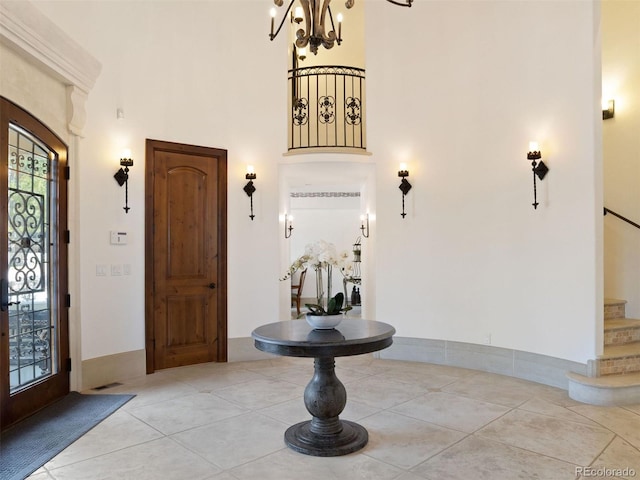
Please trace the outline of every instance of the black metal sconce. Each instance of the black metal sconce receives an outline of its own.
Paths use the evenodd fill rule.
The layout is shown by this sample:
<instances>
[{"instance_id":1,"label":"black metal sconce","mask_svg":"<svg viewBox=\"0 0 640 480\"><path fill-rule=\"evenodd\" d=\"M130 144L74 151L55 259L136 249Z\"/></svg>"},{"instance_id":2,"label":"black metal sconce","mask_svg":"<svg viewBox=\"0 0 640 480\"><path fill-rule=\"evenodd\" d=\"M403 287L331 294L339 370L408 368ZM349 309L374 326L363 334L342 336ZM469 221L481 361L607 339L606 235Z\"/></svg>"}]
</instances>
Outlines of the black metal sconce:
<instances>
[{"instance_id":1,"label":"black metal sconce","mask_svg":"<svg viewBox=\"0 0 640 480\"><path fill-rule=\"evenodd\" d=\"M402 178L399 188L402 192L402 211L401 215L404 220L406 215L405 210L405 197L411 189L412 185L405 179L410 175L408 171L405 164L401 164L398 172L398 176Z\"/></svg>"},{"instance_id":2,"label":"black metal sconce","mask_svg":"<svg viewBox=\"0 0 640 480\"><path fill-rule=\"evenodd\" d=\"M121 167L114 176L115 179L121 188L125 184L125 205L123 208L127 214L130 209L128 205L128 189L129 167L133 167L133 160L130 158L131 152L126 150L123 154L123 158L120 159L120 163Z\"/></svg>"},{"instance_id":3,"label":"black metal sconce","mask_svg":"<svg viewBox=\"0 0 640 480\"><path fill-rule=\"evenodd\" d=\"M541 159L541 152L537 143L538 142L530 142L527 158L532 161L533 180L534 200L533 206L535 210L539 204L537 201L536 180L536 176L541 180L543 180L549 170L542 160L538 163L535 161Z\"/></svg>"},{"instance_id":4,"label":"black metal sconce","mask_svg":"<svg viewBox=\"0 0 640 480\"><path fill-rule=\"evenodd\" d=\"M369 237L369 215L368 213L365 215L361 215L360 219L361 221L361 226L360 228L364 237L367 238ZM365 220L366 222L366 227L365 224Z\"/></svg>"},{"instance_id":5,"label":"black metal sconce","mask_svg":"<svg viewBox=\"0 0 640 480\"><path fill-rule=\"evenodd\" d=\"M285 238L287 239L291 237L292 231L294 228L291 223L292 223L293 217L291 217L287 214L285 214L284 217L284 226Z\"/></svg>"},{"instance_id":6,"label":"black metal sconce","mask_svg":"<svg viewBox=\"0 0 640 480\"><path fill-rule=\"evenodd\" d=\"M253 222L253 220L255 217L253 210L253 194L256 190L256 189L252 181L256 179L256 174L252 166L248 166L246 175L245 176L246 179L250 181L242 188L245 192L250 198L250 208L251 212L249 216Z\"/></svg>"},{"instance_id":7,"label":"black metal sconce","mask_svg":"<svg viewBox=\"0 0 640 480\"><path fill-rule=\"evenodd\" d=\"M613 100L608 100L605 105L604 101L603 100L603 105L602 116L603 120L614 118L615 114L615 101Z\"/></svg>"}]
</instances>

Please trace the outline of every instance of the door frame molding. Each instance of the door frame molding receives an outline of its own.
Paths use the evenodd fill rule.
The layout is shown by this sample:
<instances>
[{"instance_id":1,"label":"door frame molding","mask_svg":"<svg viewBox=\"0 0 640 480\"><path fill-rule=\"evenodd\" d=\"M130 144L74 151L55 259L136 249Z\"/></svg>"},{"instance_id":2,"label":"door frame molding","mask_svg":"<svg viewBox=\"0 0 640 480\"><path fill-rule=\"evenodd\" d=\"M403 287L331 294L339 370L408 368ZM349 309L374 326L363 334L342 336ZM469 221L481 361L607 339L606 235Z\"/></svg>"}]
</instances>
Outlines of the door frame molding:
<instances>
[{"instance_id":1,"label":"door frame molding","mask_svg":"<svg viewBox=\"0 0 640 480\"><path fill-rule=\"evenodd\" d=\"M155 339L154 306L154 223L153 219L154 193L154 153L159 150L169 152L208 156L218 156L224 152L223 158L218 163L218 182L217 189L219 214L218 231L219 260L217 273L220 284L216 286L218 328L217 333L218 345L216 362L227 362L227 185L227 151L222 149L184 144L150 139L146 139L145 168L145 334L146 368L147 374L153 373L155 369L154 347Z\"/></svg>"}]
</instances>

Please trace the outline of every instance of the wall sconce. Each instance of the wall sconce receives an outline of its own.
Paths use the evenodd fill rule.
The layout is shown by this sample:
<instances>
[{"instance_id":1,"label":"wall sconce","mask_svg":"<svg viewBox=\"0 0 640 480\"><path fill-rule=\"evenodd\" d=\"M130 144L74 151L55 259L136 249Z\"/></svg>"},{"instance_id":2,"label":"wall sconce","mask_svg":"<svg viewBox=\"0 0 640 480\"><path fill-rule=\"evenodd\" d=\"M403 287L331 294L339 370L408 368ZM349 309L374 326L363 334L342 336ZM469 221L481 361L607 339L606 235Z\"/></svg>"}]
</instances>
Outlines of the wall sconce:
<instances>
[{"instance_id":1,"label":"wall sconce","mask_svg":"<svg viewBox=\"0 0 640 480\"><path fill-rule=\"evenodd\" d=\"M405 162L400 164L400 169L398 172L398 176L402 178L399 188L402 192L402 211L401 215L404 220L406 215L405 210L405 197L408 193L411 190L412 186L406 179L409 175Z\"/></svg>"},{"instance_id":2,"label":"wall sconce","mask_svg":"<svg viewBox=\"0 0 640 480\"><path fill-rule=\"evenodd\" d=\"M536 184L536 176L541 180L543 180L549 170L542 160L537 164L536 160L541 159L541 152L537 142L530 142L529 147L529 151L527 155L527 158L532 161L533 180L534 198L534 203L532 204L536 210L538 205L537 199Z\"/></svg>"},{"instance_id":3,"label":"wall sconce","mask_svg":"<svg viewBox=\"0 0 640 480\"><path fill-rule=\"evenodd\" d=\"M368 213L365 215L361 215L360 218L361 222L361 226L360 228L364 237L367 238L369 237L369 215ZM366 228L365 225L365 220L366 222Z\"/></svg>"},{"instance_id":4,"label":"wall sconce","mask_svg":"<svg viewBox=\"0 0 640 480\"><path fill-rule=\"evenodd\" d=\"M247 168L247 172L245 176L246 179L250 181L242 188L245 192L250 198L250 209L251 213L249 215L252 221L255 217L253 210L253 202L252 198L253 194L256 190L256 189L252 181L256 179L256 174L254 170L254 167L249 165Z\"/></svg>"},{"instance_id":5,"label":"wall sconce","mask_svg":"<svg viewBox=\"0 0 640 480\"><path fill-rule=\"evenodd\" d=\"M615 102L614 100L610 100L606 101L603 100L602 105L602 116L603 120L614 118L615 114Z\"/></svg>"},{"instance_id":6,"label":"wall sconce","mask_svg":"<svg viewBox=\"0 0 640 480\"><path fill-rule=\"evenodd\" d=\"M285 213L284 218L284 226L285 238L287 239L291 237L292 231L294 228L292 225L293 217Z\"/></svg>"},{"instance_id":7,"label":"wall sconce","mask_svg":"<svg viewBox=\"0 0 640 480\"><path fill-rule=\"evenodd\" d=\"M133 166L133 160L129 157L131 157L131 151L127 149L123 151L123 156L120 160L121 168L115 173L114 177L121 188L125 184L125 205L123 208L127 214L130 209L128 206L128 189L129 167Z\"/></svg>"}]
</instances>

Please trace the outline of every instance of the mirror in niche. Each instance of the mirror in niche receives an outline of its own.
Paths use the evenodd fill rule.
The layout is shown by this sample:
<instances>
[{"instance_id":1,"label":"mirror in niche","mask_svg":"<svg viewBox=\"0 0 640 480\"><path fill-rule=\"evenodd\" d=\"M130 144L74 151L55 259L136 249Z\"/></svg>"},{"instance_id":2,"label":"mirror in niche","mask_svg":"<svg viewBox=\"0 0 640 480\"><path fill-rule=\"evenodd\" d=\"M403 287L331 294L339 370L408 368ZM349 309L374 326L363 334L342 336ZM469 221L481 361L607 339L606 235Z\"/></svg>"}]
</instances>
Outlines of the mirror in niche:
<instances>
[{"instance_id":1,"label":"mirror in niche","mask_svg":"<svg viewBox=\"0 0 640 480\"><path fill-rule=\"evenodd\" d=\"M350 317L361 317L361 302L357 300L356 292L362 299L360 243L358 237L362 207L362 187L358 185L350 185L306 184L301 186L291 187L289 193L289 202L291 215L295 220L295 233L290 238L290 263L302 256L309 245L316 245L321 241L333 244L338 255L342 254L346 257L344 263L347 267L343 273L334 267L332 274L331 292L327 291L326 270L322 280L325 299L339 292L345 293L345 302L353 308L346 314ZM309 268L306 272L300 294L301 314L306 312L305 303L317 304L317 279L315 270ZM297 271L292 278L292 285L298 285L301 272ZM298 318L297 306L293 304L292 313L293 318ZM354 245L358 244L357 262L355 262Z\"/></svg>"},{"instance_id":2,"label":"mirror in niche","mask_svg":"<svg viewBox=\"0 0 640 480\"><path fill-rule=\"evenodd\" d=\"M343 283L343 275L340 271L333 272L332 295L342 291L350 305L354 285L362 301L346 314L350 318L359 317L375 320L375 299L366 293L375 291L374 259L375 255L375 209L376 165L365 156L347 160L330 155L313 156L318 160L293 156L285 163L279 165L279 176L281 224L280 261L282 272L286 273L293 262L305 253L305 247L323 240L334 244L337 251L346 251L349 268L355 270L353 247L360 236L360 284ZM280 282L280 318L298 318L297 306L289 286L297 284L301 272L297 271L291 280ZM316 274L310 267L305 275L300 304L302 316L306 310L305 303L317 303ZM291 217L293 228L291 237L285 238L282 232L285 213ZM368 215L371 220L372 230L370 237L363 237L361 217Z\"/></svg>"}]
</instances>

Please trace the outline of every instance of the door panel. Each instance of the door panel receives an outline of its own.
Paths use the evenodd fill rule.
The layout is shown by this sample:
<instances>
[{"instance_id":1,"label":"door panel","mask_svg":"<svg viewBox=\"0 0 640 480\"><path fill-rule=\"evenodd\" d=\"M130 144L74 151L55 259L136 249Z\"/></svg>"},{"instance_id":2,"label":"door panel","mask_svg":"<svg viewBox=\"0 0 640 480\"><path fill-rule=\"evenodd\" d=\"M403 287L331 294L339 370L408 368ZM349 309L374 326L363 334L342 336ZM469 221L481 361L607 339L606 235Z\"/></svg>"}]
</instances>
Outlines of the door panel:
<instances>
[{"instance_id":1,"label":"door panel","mask_svg":"<svg viewBox=\"0 0 640 480\"><path fill-rule=\"evenodd\" d=\"M208 296L167 296L167 320L166 331L169 334L166 343L168 347L186 346L206 343L206 322L208 306Z\"/></svg>"},{"instance_id":2,"label":"door panel","mask_svg":"<svg viewBox=\"0 0 640 480\"><path fill-rule=\"evenodd\" d=\"M147 239L146 243L147 305L147 371L209 361L226 361L226 150L147 140Z\"/></svg>"},{"instance_id":3,"label":"door panel","mask_svg":"<svg viewBox=\"0 0 640 480\"><path fill-rule=\"evenodd\" d=\"M213 240L208 231L210 221L216 221L208 217L207 184L216 182L215 171L207 172L193 168L187 168L180 166L175 169L172 165L180 165L190 161L189 157L176 155L175 158L168 158L166 154L159 154L160 163L167 167L166 194L166 209L167 231L169 238L168 252L169 258L167 278L174 280L190 278L197 281L205 278L210 270L207 260L211 260L206 253L208 247L215 249L215 244L210 244ZM163 180L160 176L157 185L159 194L163 189ZM215 204L210 206L215 209Z\"/></svg>"},{"instance_id":4,"label":"door panel","mask_svg":"<svg viewBox=\"0 0 640 480\"><path fill-rule=\"evenodd\" d=\"M0 224L0 289L2 296L0 307L0 354L2 361L0 369L0 402L2 406L0 427L4 428L27 416L69 392L69 377L68 316L66 300L67 289L66 200L66 171L67 147L45 126L29 114L10 102L0 97L0 120L2 151L0 158L0 209L4 212Z\"/></svg>"}]
</instances>

